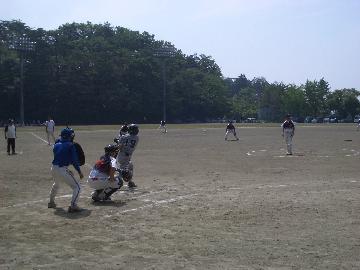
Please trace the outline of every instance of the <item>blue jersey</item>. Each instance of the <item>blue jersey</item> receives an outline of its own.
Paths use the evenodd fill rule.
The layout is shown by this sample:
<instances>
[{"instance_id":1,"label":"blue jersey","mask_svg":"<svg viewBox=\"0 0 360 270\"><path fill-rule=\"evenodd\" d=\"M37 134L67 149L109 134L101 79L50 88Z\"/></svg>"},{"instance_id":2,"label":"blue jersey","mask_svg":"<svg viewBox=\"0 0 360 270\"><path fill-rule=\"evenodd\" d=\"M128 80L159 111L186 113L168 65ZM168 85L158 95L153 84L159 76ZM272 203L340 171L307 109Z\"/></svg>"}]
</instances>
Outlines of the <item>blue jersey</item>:
<instances>
[{"instance_id":1,"label":"blue jersey","mask_svg":"<svg viewBox=\"0 0 360 270\"><path fill-rule=\"evenodd\" d=\"M60 140L54 146L53 151L54 155L54 159L52 163L53 165L57 165L61 167L66 166L73 165L76 170L80 173L79 161L75 147L72 142Z\"/></svg>"}]
</instances>

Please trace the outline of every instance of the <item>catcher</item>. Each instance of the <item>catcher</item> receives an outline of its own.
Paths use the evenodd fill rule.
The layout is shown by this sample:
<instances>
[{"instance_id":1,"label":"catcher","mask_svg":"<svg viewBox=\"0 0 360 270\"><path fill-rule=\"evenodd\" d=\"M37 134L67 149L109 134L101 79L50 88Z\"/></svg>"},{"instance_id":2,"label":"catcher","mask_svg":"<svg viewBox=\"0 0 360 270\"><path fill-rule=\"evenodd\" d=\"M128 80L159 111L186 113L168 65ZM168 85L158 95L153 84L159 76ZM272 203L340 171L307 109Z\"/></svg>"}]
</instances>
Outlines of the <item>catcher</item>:
<instances>
[{"instance_id":1,"label":"catcher","mask_svg":"<svg viewBox=\"0 0 360 270\"><path fill-rule=\"evenodd\" d=\"M94 189L91 195L93 202L106 201L111 201L111 195L118 191L122 187L123 183L122 177L120 175L116 175L116 157L118 150L118 146L114 144L110 144L104 148L105 154L98 159L91 171L87 181L90 187Z\"/></svg>"}]
</instances>

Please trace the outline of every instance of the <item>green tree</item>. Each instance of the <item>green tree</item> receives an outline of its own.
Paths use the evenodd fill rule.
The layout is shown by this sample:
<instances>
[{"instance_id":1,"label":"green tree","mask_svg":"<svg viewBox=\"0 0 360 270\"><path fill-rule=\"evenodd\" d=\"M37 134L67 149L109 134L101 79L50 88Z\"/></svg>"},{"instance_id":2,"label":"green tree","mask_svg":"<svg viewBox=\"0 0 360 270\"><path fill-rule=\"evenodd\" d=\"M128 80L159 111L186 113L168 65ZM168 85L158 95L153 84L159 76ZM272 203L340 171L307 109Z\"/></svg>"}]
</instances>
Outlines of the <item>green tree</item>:
<instances>
[{"instance_id":1,"label":"green tree","mask_svg":"<svg viewBox=\"0 0 360 270\"><path fill-rule=\"evenodd\" d=\"M330 90L329 85L323 78L319 81L315 81L317 80L311 81L307 80L307 81L304 88L305 94L305 98L310 111L311 112L313 116L319 116L319 115L324 113L326 109L326 98Z\"/></svg>"},{"instance_id":2,"label":"green tree","mask_svg":"<svg viewBox=\"0 0 360 270\"><path fill-rule=\"evenodd\" d=\"M285 87L282 97L282 101L281 103L283 104L282 111L284 116L287 112L294 116L300 117L304 117L306 115L307 111L307 105L306 103L304 90L301 86L299 87L295 85L291 84Z\"/></svg>"},{"instance_id":3,"label":"green tree","mask_svg":"<svg viewBox=\"0 0 360 270\"><path fill-rule=\"evenodd\" d=\"M263 94L262 94L260 106L262 115L261 116L262 119L270 121L274 121L277 120L282 119L283 113L283 97L286 87L283 83L278 83L274 83L268 84L264 87Z\"/></svg>"},{"instance_id":4,"label":"green tree","mask_svg":"<svg viewBox=\"0 0 360 270\"><path fill-rule=\"evenodd\" d=\"M230 118L233 118L242 120L251 117L257 117L258 104L257 97L257 93L255 89L250 87L245 87L247 88L243 88L237 93L239 94L234 95L231 100L231 105Z\"/></svg>"},{"instance_id":5,"label":"green tree","mask_svg":"<svg viewBox=\"0 0 360 270\"><path fill-rule=\"evenodd\" d=\"M327 106L329 110L333 112L340 118L344 119L350 116L352 119L360 110L360 103L358 99L360 92L353 88L351 89L347 89L335 90L335 91L328 94L327 99Z\"/></svg>"}]
</instances>

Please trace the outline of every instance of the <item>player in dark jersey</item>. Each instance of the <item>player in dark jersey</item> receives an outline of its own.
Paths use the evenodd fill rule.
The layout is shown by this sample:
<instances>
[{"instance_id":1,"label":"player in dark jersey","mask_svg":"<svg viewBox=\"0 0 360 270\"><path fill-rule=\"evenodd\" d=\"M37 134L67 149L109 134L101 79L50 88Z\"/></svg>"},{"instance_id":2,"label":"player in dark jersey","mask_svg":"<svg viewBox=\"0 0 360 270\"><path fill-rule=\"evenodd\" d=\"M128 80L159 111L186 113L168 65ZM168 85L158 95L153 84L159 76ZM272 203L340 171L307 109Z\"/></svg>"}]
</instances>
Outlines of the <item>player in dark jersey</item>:
<instances>
[{"instance_id":1,"label":"player in dark jersey","mask_svg":"<svg viewBox=\"0 0 360 270\"><path fill-rule=\"evenodd\" d=\"M288 113L285 120L282 124L282 135L285 139L287 147L287 155L292 155L292 139L295 133L295 127L294 123L291 119L291 117Z\"/></svg>"},{"instance_id":2,"label":"player in dark jersey","mask_svg":"<svg viewBox=\"0 0 360 270\"><path fill-rule=\"evenodd\" d=\"M158 129L160 129L163 133L167 133L166 122L163 120L161 120L160 125Z\"/></svg>"},{"instance_id":3,"label":"player in dark jersey","mask_svg":"<svg viewBox=\"0 0 360 270\"><path fill-rule=\"evenodd\" d=\"M233 136L237 139L235 140L239 140L239 139L236 134L235 126L234 126L232 121L229 121L228 125L226 127L225 139L226 141L229 133L233 134Z\"/></svg>"}]
</instances>

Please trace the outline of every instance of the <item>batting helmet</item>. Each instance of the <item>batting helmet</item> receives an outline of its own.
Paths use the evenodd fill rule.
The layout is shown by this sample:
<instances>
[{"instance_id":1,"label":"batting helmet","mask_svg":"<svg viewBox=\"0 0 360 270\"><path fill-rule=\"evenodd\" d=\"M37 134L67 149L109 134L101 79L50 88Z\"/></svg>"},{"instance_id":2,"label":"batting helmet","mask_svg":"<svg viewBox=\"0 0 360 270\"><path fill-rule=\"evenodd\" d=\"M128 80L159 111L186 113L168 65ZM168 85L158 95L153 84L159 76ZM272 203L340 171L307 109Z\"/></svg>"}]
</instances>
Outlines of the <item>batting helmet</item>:
<instances>
[{"instance_id":1,"label":"batting helmet","mask_svg":"<svg viewBox=\"0 0 360 270\"><path fill-rule=\"evenodd\" d=\"M135 124L131 124L128 128L128 133L131 135L137 135L139 133L139 129L137 125Z\"/></svg>"}]
</instances>

